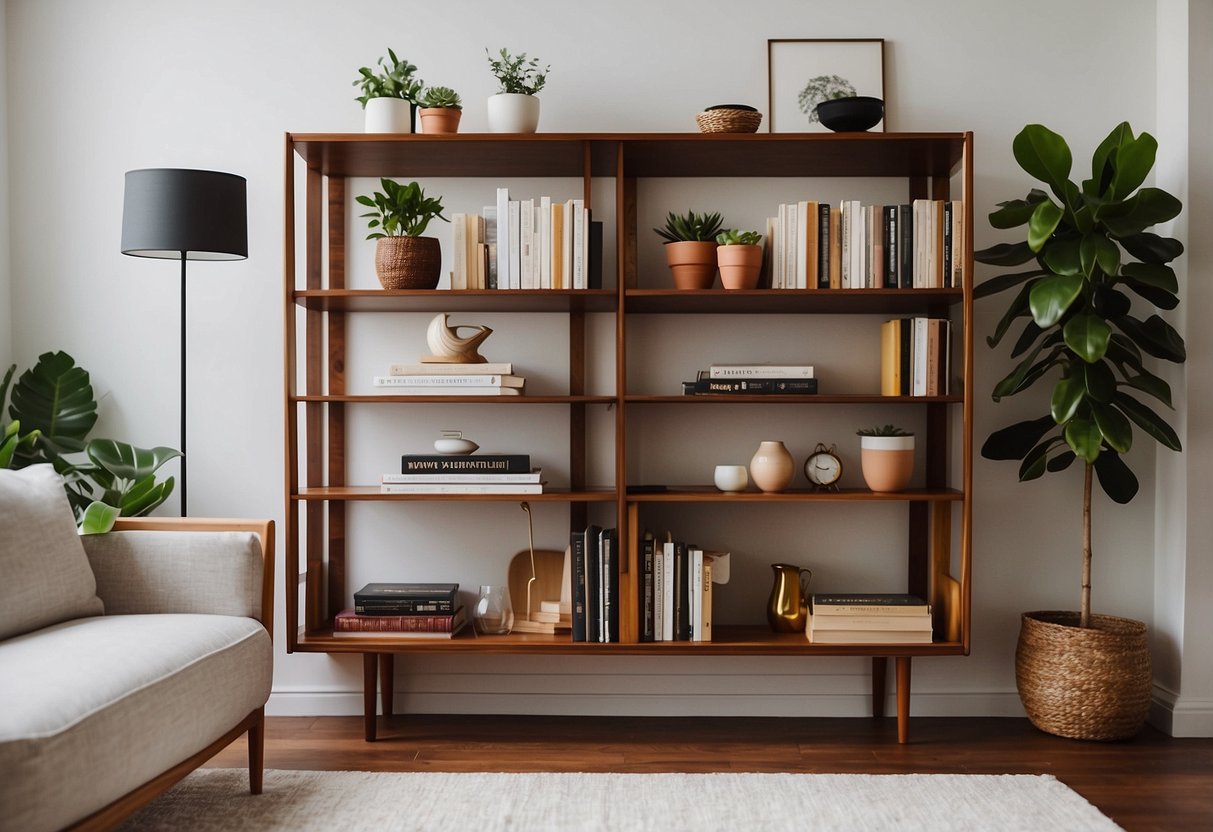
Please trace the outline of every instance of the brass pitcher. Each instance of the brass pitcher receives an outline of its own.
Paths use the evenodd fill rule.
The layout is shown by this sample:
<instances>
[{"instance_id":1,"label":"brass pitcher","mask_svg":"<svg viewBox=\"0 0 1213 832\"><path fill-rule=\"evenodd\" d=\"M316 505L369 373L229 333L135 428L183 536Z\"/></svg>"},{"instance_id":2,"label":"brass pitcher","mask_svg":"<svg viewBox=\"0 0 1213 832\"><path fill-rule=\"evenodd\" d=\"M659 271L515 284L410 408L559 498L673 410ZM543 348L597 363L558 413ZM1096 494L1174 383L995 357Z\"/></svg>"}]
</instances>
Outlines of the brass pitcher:
<instances>
[{"instance_id":1,"label":"brass pitcher","mask_svg":"<svg viewBox=\"0 0 1213 832\"><path fill-rule=\"evenodd\" d=\"M809 594L808 587L812 574L811 570L788 564L771 564L774 575L774 583L768 604L767 616L771 629L776 632L803 632L807 623Z\"/></svg>"}]
</instances>

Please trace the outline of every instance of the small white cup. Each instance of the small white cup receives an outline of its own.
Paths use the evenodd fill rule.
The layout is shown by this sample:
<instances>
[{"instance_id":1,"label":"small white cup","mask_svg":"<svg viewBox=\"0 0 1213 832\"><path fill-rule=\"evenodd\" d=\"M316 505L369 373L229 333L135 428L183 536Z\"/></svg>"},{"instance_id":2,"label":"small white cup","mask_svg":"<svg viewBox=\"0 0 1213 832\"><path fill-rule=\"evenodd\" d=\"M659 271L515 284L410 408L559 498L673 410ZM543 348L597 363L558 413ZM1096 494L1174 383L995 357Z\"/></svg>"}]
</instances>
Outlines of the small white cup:
<instances>
[{"instance_id":1,"label":"small white cup","mask_svg":"<svg viewBox=\"0 0 1213 832\"><path fill-rule=\"evenodd\" d=\"M729 464L723 464L715 466L714 475L714 482L717 488L725 492L739 492L745 490L748 485L748 473L745 465Z\"/></svg>"}]
</instances>

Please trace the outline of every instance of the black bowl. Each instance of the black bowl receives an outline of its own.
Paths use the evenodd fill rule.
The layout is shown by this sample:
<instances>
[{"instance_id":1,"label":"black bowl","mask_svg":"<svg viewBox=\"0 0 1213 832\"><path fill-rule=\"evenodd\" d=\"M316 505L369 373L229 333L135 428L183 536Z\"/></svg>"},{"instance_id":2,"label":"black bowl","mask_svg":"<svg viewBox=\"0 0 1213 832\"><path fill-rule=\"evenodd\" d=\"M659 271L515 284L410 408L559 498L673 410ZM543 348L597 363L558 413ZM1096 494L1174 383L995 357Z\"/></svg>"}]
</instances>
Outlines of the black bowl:
<instances>
[{"instance_id":1,"label":"black bowl","mask_svg":"<svg viewBox=\"0 0 1213 832\"><path fill-rule=\"evenodd\" d=\"M827 100L816 105L816 112L821 123L829 129L838 132L865 131L879 123L883 116L883 101L879 98L863 96L856 96Z\"/></svg>"}]
</instances>

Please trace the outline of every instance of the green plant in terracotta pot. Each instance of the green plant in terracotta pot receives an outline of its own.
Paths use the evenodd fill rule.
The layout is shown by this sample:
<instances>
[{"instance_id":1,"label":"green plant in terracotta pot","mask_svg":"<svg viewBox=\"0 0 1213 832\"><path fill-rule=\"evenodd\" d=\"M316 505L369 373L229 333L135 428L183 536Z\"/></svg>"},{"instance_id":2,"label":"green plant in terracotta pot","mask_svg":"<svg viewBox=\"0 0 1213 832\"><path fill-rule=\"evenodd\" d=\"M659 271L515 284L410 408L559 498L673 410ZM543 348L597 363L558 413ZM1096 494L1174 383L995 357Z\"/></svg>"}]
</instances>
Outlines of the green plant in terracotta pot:
<instances>
[{"instance_id":1,"label":"green plant in terracotta pot","mask_svg":"<svg viewBox=\"0 0 1213 832\"><path fill-rule=\"evenodd\" d=\"M861 438L861 469L866 483L873 492L897 492L905 489L909 484L913 474L915 446L914 434L890 424L857 430L856 434Z\"/></svg>"},{"instance_id":2,"label":"green plant in terracotta pot","mask_svg":"<svg viewBox=\"0 0 1213 832\"><path fill-rule=\"evenodd\" d=\"M462 103L459 94L449 87L433 86L426 89L419 98L419 114L423 132L427 134L457 134L462 112Z\"/></svg>"},{"instance_id":3,"label":"green plant in terracotta pot","mask_svg":"<svg viewBox=\"0 0 1213 832\"><path fill-rule=\"evenodd\" d=\"M1148 133L1135 137L1128 123L1121 123L1094 150L1090 178L1079 184L1070 181L1072 154L1064 138L1040 125L1028 125L1013 140L1013 154L1022 168L1050 189L1032 189L1025 198L1004 202L989 218L994 228L1026 227L1026 241L996 245L974 255L980 263L1024 269L992 278L975 287L975 298L1016 290L988 343L994 349L1020 323L1010 355L1019 360L1013 370L994 386L993 400L1035 391L1043 415L996 430L983 444L982 455L992 460L1019 460L1019 480L1028 481L1081 464L1082 545L1080 609L1076 612L1032 612L1024 614L1017 656L1017 684L1028 715L1039 728L1059 735L1089 739L1115 739L1134 735L1144 723L1151 696L1150 662L1143 623L1091 613L1092 493L1094 480L1115 503L1128 503L1138 491L1138 481L1123 458L1135 441L1134 425L1146 438L1174 451L1182 450L1177 434L1146 400L1172 407L1170 386L1150 369L1154 361L1184 363L1187 354L1180 334L1152 309L1173 310L1178 304L1178 281L1170 263L1184 251L1180 241L1147 230L1180 214L1182 203L1161 188L1141 187L1154 165L1157 143Z\"/></svg>"},{"instance_id":4,"label":"green plant in terracotta pot","mask_svg":"<svg viewBox=\"0 0 1213 832\"><path fill-rule=\"evenodd\" d=\"M365 111L365 133L412 133L419 94L425 82L415 76L418 67L399 57L389 47L387 56L378 58L377 68L362 67L358 70L359 76L353 83L362 93L354 99L361 103Z\"/></svg>"},{"instance_id":5,"label":"green plant in terracotta pot","mask_svg":"<svg viewBox=\"0 0 1213 832\"><path fill-rule=\"evenodd\" d=\"M433 218L449 221L442 213L443 206L440 198L427 197L418 182L402 185L389 178L380 178L381 191L355 197L358 203L373 209L359 216L369 219L367 239L376 239L375 268L380 281L385 289L434 289L438 284L441 268L441 250L437 238L422 236Z\"/></svg>"},{"instance_id":6,"label":"green plant in terracotta pot","mask_svg":"<svg viewBox=\"0 0 1213 832\"><path fill-rule=\"evenodd\" d=\"M665 240L664 246L667 262L671 269L676 288L692 290L712 288L717 267L716 238L721 229L722 219L719 213L697 213L689 210L684 216L668 212L665 228L652 229Z\"/></svg>"},{"instance_id":7,"label":"green plant in terracotta pot","mask_svg":"<svg viewBox=\"0 0 1213 832\"><path fill-rule=\"evenodd\" d=\"M735 229L728 229L716 235L718 246L716 252L721 281L724 288L734 290L753 289L757 286L762 267L763 253L761 244L762 235L755 231L743 231Z\"/></svg>"}]
</instances>

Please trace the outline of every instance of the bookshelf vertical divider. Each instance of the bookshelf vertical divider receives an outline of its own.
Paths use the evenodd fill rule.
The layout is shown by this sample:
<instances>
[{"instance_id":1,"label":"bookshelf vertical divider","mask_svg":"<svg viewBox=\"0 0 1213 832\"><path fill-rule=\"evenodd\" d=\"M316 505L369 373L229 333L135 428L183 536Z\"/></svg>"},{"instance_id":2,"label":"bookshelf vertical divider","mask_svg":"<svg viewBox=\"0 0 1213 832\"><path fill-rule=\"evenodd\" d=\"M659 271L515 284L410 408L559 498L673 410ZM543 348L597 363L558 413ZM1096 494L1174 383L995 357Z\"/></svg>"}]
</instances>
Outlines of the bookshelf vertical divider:
<instances>
[{"instance_id":1,"label":"bookshelf vertical divider","mask_svg":"<svg viewBox=\"0 0 1213 832\"><path fill-rule=\"evenodd\" d=\"M362 653L367 739L376 735L377 685L384 714L392 714L394 655L433 652L568 655L637 655L851 656L871 659L872 713L884 715L887 676L895 677L898 739L907 741L912 656L968 655L970 645L973 373L972 340L972 134L675 134L387 135L285 134L284 218L285 578L288 652ZM787 397L772 406L811 409L877 404L922 413L925 488L891 496L853 488L836 494L794 489L778 494L721 495L710 487L669 486L661 492L629 493L630 429L644 431L647 408L709 414L724 398L648 394L628 380L628 321L685 314L926 316L951 319L958 391L929 397L832 394ZM348 394L348 341L361 312L436 312L449 310L517 315L559 312L567 317L567 389L563 395L518 396L522 402L550 408L569 428L567 487L525 496L381 494L376 486L349 481L349 422L353 411L376 406L374 397ZM620 641L606 645L572 641L565 635L520 634L443 640L339 639L332 632L334 614L350 605L349 565L361 556L347 545L351 500L406 505L427 501L461 503L521 501L567 511L569 531L583 530L596 504L619 532ZM748 505L786 505L787 512L836 504L852 511L892 501L905 505L905 591L921 595L933 605L933 641L928 644L821 644L744 622L717 621L712 642L641 642L641 534L648 513L675 502L709 511L726 499L741 511ZM679 177L851 177L900 179L908 199L962 200L964 287L935 289L676 291L663 287L667 272L639 261L640 180ZM507 177L578 178L585 205L591 207L595 180L613 179L616 269L601 289L412 291L351 288L348 266L352 179L382 176L402 178L464 177L492 182ZM592 313L613 315L614 377L590 382ZM495 408L504 426L515 416L514 402L444 397L443 404ZM590 458L614 442L609 468L596 474ZM729 406L759 404L758 397L729 398ZM675 206L660 205L645 213L662 215ZM384 396L389 404L406 404L400 396ZM300 211L296 177L303 181Z\"/></svg>"}]
</instances>

